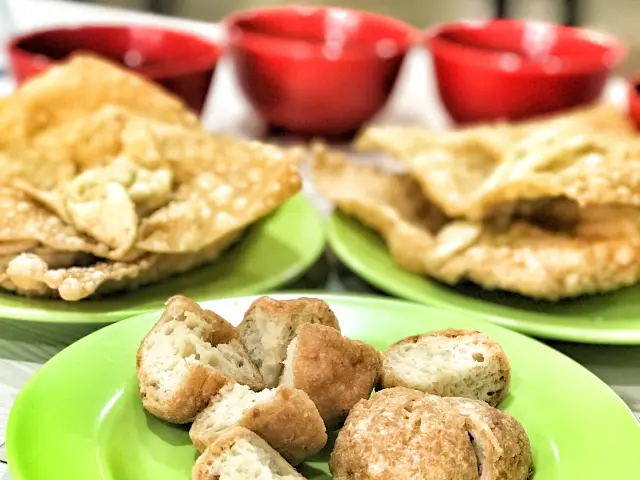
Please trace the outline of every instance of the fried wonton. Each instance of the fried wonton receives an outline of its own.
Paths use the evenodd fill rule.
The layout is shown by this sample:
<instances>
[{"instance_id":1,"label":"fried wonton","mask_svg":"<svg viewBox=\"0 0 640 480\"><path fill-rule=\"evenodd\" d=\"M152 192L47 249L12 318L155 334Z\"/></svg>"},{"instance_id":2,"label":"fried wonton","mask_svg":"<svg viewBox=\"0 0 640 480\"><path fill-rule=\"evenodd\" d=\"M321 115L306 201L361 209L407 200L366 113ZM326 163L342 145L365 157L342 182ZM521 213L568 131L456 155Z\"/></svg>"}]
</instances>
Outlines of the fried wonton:
<instances>
[{"instance_id":1,"label":"fried wonton","mask_svg":"<svg viewBox=\"0 0 640 480\"><path fill-rule=\"evenodd\" d=\"M356 143L356 147L363 150L385 151L397 157L420 184L424 194L435 202L450 216L479 220L490 214L492 209L505 203L519 200L564 197L572 199L582 205L616 203L640 206L640 198L634 193L640 186L640 164L632 159L640 159L640 142L634 139L632 130L624 115L609 106L598 106L572 113L524 124L507 125L501 124L469 128L451 132L432 132L420 127L373 127L365 131Z\"/></svg>"},{"instance_id":2,"label":"fried wonton","mask_svg":"<svg viewBox=\"0 0 640 480\"><path fill-rule=\"evenodd\" d=\"M140 240L137 245L141 249L154 252L177 253L196 251L230 232L243 228L250 223L268 214L301 188L301 178L295 166L278 161L270 163L266 157L261 165L256 162L250 170L246 171L242 181L234 184L213 173L203 173L190 182L183 184L176 193L174 200L165 207L156 211L142 222Z\"/></svg>"},{"instance_id":3,"label":"fried wonton","mask_svg":"<svg viewBox=\"0 0 640 480\"><path fill-rule=\"evenodd\" d=\"M33 147L39 151L55 152L72 162L80 170L105 165L113 158L119 155L122 150L122 135L128 121L134 113L122 107L113 105L106 105L96 111L67 122L43 130L33 137Z\"/></svg>"},{"instance_id":4,"label":"fried wonton","mask_svg":"<svg viewBox=\"0 0 640 480\"><path fill-rule=\"evenodd\" d=\"M131 117L122 136L122 151L143 165L165 162L172 170L176 181L180 183L189 181L203 172L214 173L227 182L243 184L247 171L255 169L254 165L270 164L277 162L296 164L301 160L302 152L294 148L285 149L255 141L240 141L234 138L213 135L203 130L188 129L182 126L150 121L137 117Z\"/></svg>"},{"instance_id":5,"label":"fried wonton","mask_svg":"<svg viewBox=\"0 0 640 480\"><path fill-rule=\"evenodd\" d=\"M29 146L27 147L13 147L0 149L0 186L4 185L9 186L18 181L24 181L36 188L44 190L51 190L57 185L70 180L76 173L76 166L67 159L57 155L47 154Z\"/></svg>"},{"instance_id":6,"label":"fried wonton","mask_svg":"<svg viewBox=\"0 0 640 480\"><path fill-rule=\"evenodd\" d=\"M69 301L77 301L97 294L101 295L134 289L192 269L214 259L238 237L241 232L236 231L228 234L215 242L196 252L183 254L165 255L150 253L130 262L109 262L103 261L84 266L72 266L65 268L57 268L48 264L46 257L33 253L23 253L13 258L8 262L5 272L0 275L0 287L28 296L40 296L58 298Z\"/></svg>"},{"instance_id":7,"label":"fried wonton","mask_svg":"<svg viewBox=\"0 0 640 480\"><path fill-rule=\"evenodd\" d=\"M319 190L343 212L356 218L380 234L388 245L391 254L401 267L416 274L427 275L449 284L470 280L489 289L504 289L536 298L551 300L614 289L635 283L640 279L640 210L630 207L596 206L579 210L578 222L566 230L552 231L535 224L528 219L517 220L501 226L483 222L447 218L440 209L424 196L417 181L407 174L385 172L376 167L349 162L346 157L319 149L316 153L314 179Z\"/></svg>"},{"instance_id":8,"label":"fried wonton","mask_svg":"<svg viewBox=\"0 0 640 480\"><path fill-rule=\"evenodd\" d=\"M0 114L0 232L0 287L23 294L59 297L71 301L143 285L193 268L218 256L246 227L272 212L302 187L297 167L300 151L217 136L205 130L182 102L158 86L106 61L81 54L51 69L21 87L3 102Z\"/></svg>"},{"instance_id":9,"label":"fried wonton","mask_svg":"<svg viewBox=\"0 0 640 480\"><path fill-rule=\"evenodd\" d=\"M132 73L111 62L88 55L76 55L69 61L54 67L45 74L32 79L6 100L0 113L0 145L14 144L22 139L29 139L46 129L55 127L64 123L78 119L94 112L107 105L121 106L150 118L169 123L175 123L194 127L199 125L197 116L188 110L180 100L159 86L140 76Z\"/></svg>"},{"instance_id":10,"label":"fried wonton","mask_svg":"<svg viewBox=\"0 0 640 480\"><path fill-rule=\"evenodd\" d=\"M10 242L23 241L36 242L62 252L72 252L76 251L89 253L106 258L110 257L110 252L107 246L94 241L76 230L73 226L67 224L56 215L37 203L20 191L10 188L0 188L0 242Z\"/></svg>"}]
</instances>

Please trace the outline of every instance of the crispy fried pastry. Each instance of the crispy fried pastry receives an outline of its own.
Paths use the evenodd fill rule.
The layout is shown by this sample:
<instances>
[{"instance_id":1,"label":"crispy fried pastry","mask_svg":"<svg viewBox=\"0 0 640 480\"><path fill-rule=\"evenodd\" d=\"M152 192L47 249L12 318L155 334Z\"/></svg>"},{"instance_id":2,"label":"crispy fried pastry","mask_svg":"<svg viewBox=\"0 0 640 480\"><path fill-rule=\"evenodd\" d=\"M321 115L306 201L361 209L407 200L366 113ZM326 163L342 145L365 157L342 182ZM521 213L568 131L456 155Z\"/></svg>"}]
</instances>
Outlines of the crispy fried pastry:
<instances>
[{"instance_id":1,"label":"crispy fried pastry","mask_svg":"<svg viewBox=\"0 0 640 480\"><path fill-rule=\"evenodd\" d=\"M0 241L34 241L59 251L67 252L78 251L90 253L106 258L110 256L108 247L90 239L81 233L72 226L67 224L53 213L35 202L22 192L12 188L0 188Z\"/></svg>"},{"instance_id":2,"label":"crispy fried pastry","mask_svg":"<svg viewBox=\"0 0 640 480\"><path fill-rule=\"evenodd\" d=\"M410 175L387 173L375 167L348 162L345 157L320 150L317 154L314 171L316 184L322 193L335 203L341 211L358 219L381 235L397 263L408 271L431 276L452 285L467 279L490 289L504 289L533 297L552 300L584 294L611 290L636 283L640 278L640 210L630 207L599 205L580 209L575 224L569 229L550 230L525 219L517 219L504 225L447 218L436 206L424 197L418 184Z\"/></svg>"},{"instance_id":3,"label":"crispy fried pastry","mask_svg":"<svg viewBox=\"0 0 640 480\"><path fill-rule=\"evenodd\" d=\"M36 189L51 190L60 184L70 180L76 173L76 166L67 159L35 149L29 146L17 147L0 148L0 186L10 186L16 181L26 181Z\"/></svg>"},{"instance_id":4,"label":"crispy fried pastry","mask_svg":"<svg viewBox=\"0 0 640 480\"><path fill-rule=\"evenodd\" d=\"M240 232L232 232L206 247L196 252L168 255L163 255L150 253L132 261L100 261L86 265L79 263L63 268L51 267L42 256L32 253L23 253L9 260L5 273L0 274L0 284L5 289L29 296L42 296L75 301L95 295L103 295L115 292L130 290L149 284L192 269L216 258L231 244L235 241Z\"/></svg>"},{"instance_id":5,"label":"crispy fried pastry","mask_svg":"<svg viewBox=\"0 0 640 480\"><path fill-rule=\"evenodd\" d=\"M95 112L106 105L117 105L157 120L169 123L177 123L196 128L199 124L197 116L188 110L180 100L152 82L102 59L83 54L75 56L69 61L52 68L48 72L29 81L4 102L0 118L0 145L14 144L31 138L40 132L83 117Z\"/></svg>"},{"instance_id":6,"label":"crispy fried pastry","mask_svg":"<svg viewBox=\"0 0 640 480\"><path fill-rule=\"evenodd\" d=\"M433 201L449 216L480 220L489 215L493 209L503 204L519 200L564 197L574 200L580 205L616 203L640 206L640 162L632 160L640 158L640 141L633 139L632 131L626 118L612 107L605 105L579 111L575 113L513 126L502 124L469 128L451 132L432 132L420 127L373 127L365 131L355 144L358 149L389 152L401 161L420 185L425 196Z\"/></svg>"},{"instance_id":7,"label":"crispy fried pastry","mask_svg":"<svg viewBox=\"0 0 640 480\"><path fill-rule=\"evenodd\" d=\"M302 187L297 165L301 153L295 149L286 150L270 145L215 136L206 131L181 101L151 82L106 61L81 54L29 82L3 101L0 113L0 210L0 287L28 295L58 296L69 301L134 288L193 268L218 256L245 228L275 210Z\"/></svg>"},{"instance_id":8,"label":"crispy fried pastry","mask_svg":"<svg viewBox=\"0 0 640 480\"><path fill-rule=\"evenodd\" d=\"M230 231L238 230L271 212L301 188L301 178L294 165L276 160L272 162L255 163L241 182L233 184L212 173L204 173L184 184L177 190L173 201L167 206L156 211L142 222L140 240L137 245L143 250L156 252L173 253L196 251Z\"/></svg>"}]
</instances>

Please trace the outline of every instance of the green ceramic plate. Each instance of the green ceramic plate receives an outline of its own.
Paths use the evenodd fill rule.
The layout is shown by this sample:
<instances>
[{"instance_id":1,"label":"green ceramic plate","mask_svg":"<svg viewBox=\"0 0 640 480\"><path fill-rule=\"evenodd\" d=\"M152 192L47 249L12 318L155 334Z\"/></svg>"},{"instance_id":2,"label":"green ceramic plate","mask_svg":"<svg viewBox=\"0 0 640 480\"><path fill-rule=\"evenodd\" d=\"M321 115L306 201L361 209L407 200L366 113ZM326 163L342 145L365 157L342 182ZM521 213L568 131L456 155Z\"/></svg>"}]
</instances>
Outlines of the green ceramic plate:
<instances>
[{"instance_id":1,"label":"green ceramic plate","mask_svg":"<svg viewBox=\"0 0 640 480\"><path fill-rule=\"evenodd\" d=\"M200 301L265 292L291 281L298 277L318 259L324 249L326 239L322 219L313 206L299 194L287 202L273 214L251 228L239 243L213 263L162 282L127 293L94 300L71 302L27 298L8 293L0 293L0 318L61 323L108 323L160 308L168 297L178 292Z\"/></svg>"},{"instance_id":2,"label":"green ceramic plate","mask_svg":"<svg viewBox=\"0 0 640 480\"><path fill-rule=\"evenodd\" d=\"M518 331L540 337L588 343L613 344L640 344L640 287L631 287L607 294L588 296L556 303L537 301L505 292L489 291L475 285L469 284L454 288L405 271L395 264L381 238L360 223L339 213L334 213L329 222L328 234L330 245L342 262L373 285L387 293L418 302L453 309L480 316L484 319Z\"/></svg>"},{"instance_id":3,"label":"green ceramic plate","mask_svg":"<svg viewBox=\"0 0 640 480\"><path fill-rule=\"evenodd\" d=\"M77 342L52 359L30 380L20 393L10 414L7 432L8 463L14 480L189 480L191 468L198 454L189 441L187 428L170 425L145 414L138 396L134 359L139 342L160 314L147 314L107 327ZM481 329L501 343L511 362L513 376L511 392L502 406L519 420L529 433L535 458L535 480L592 480L637 478L640 471L640 429L634 417L619 397L597 378L572 360L533 339L456 312L431 308L412 303L369 297L327 295L323 297L328 301L339 319L345 335L368 342L381 349L405 336L447 327ZM240 321L252 298L212 302L207 305L231 321ZM328 450L300 468L308 479L329 479L327 466Z\"/></svg>"}]
</instances>

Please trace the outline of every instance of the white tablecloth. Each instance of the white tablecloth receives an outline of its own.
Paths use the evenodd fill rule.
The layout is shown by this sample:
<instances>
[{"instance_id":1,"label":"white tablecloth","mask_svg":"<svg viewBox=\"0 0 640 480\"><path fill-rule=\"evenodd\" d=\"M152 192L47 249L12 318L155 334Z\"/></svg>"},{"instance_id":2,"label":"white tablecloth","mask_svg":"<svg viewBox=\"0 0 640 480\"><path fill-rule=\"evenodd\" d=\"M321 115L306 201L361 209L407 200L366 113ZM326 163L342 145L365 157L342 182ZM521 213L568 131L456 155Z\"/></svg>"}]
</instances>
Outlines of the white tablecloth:
<instances>
[{"instance_id":1,"label":"white tablecloth","mask_svg":"<svg viewBox=\"0 0 640 480\"><path fill-rule=\"evenodd\" d=\"M38 336L29 331L26 337L23 330L31 327L15 322L8 325L0 322L0 445L4 443L5 426L11 404L22 385L43 363L73 339L88 333L81 327L71 327L66 331L51 335L44 333ZM73 3L44 0L9 0L16 28L22 30L54 24L71 24L81 22L135 22L170 23L176 28L185 28L213 38L221 38L220 29L214 25L165 18ZM640 418L640 347L619 347L583 345L549 342L552 346L572 357L597 375L620 395ZM395 95L386 111L380 115L379 122L419 122L428 124L434 128L443 128L448 123L437 102L428 59L424 52L415 52L408 60ZM240 96L235 83L233 73L224 60L217 71L212 97L205 114L205 122L208 127L217 131L252 137L261 132L261 126ZM366 291L368 287L343 269L333 274L325 288L336 291L355 290ZM624 85L619 81L612 81L605 96L616 103L624 103ZM0 448L0 480L10 480L4 463L4 451ZM9 78L0 78L0 95L10 92L13 86ZM308 194L318 201L309 189Z\"/></svg>"}]
</instances>

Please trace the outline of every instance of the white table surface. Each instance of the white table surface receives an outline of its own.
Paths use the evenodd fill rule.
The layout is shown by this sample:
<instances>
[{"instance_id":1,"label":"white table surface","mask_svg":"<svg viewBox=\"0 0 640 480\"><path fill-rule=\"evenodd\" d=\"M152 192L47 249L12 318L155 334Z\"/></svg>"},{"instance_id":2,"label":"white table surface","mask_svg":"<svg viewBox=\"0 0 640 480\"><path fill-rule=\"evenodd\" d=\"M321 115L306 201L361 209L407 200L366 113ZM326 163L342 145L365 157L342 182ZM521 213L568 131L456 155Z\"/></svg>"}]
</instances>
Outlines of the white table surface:
<instances>
[{"instance_id":1,"label":"white table surface","mask_svg":"<svg viewBox=\"0 0 640 480\"><path fill-rule=\"evenodd\" d=\"M24 382L46 361L73 339L89 332L83 327L72 327L52 334L45 332L36 339L30 333L27 341L20 331L24 328L19 322L0 322L0 445L4 443L5 425L12 402ZM76 3L45 0L8 0L17 31L22 31L45 26L97 22L102 23L143 22L157 24L169 24L175 28L183 28L211 38L222 38L221 30L215 25L168 18ZM434 128L445 128L448 122L437 101L428 58L424 52L418 50L410 56L389 106L379 117L378 122L424 123ZM614 389L640 418L640 347L622 347L570 344L558 342L547 343L581 363ZM227 61L223 59L217 71L210 102L204 114L205 123L211 130L249 137L259 134L262 127L240 95ZM328 281L322 285L331 291L367 291L371 288L342 268L336 267L330 260L332 271ZM604 95L616 104L624 105L624 84L619 80L613 80ZM5 95L13 89L11 79L0 77L0 95ZM0 448L0 480L10 480L6 465L2 463L5 452ZM305 192L323 209L328 206L316 197L308 184Z\"/></svg>"}]
</instances>

